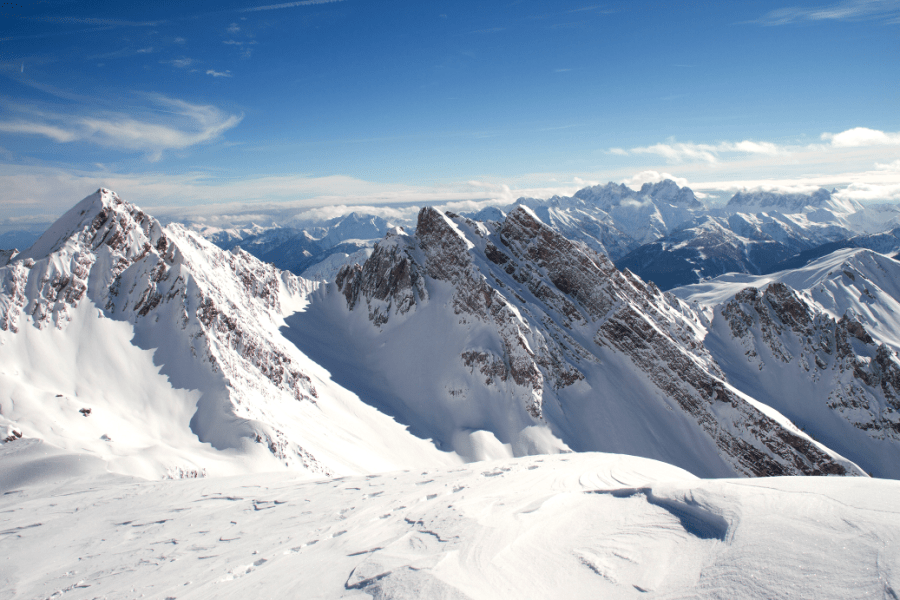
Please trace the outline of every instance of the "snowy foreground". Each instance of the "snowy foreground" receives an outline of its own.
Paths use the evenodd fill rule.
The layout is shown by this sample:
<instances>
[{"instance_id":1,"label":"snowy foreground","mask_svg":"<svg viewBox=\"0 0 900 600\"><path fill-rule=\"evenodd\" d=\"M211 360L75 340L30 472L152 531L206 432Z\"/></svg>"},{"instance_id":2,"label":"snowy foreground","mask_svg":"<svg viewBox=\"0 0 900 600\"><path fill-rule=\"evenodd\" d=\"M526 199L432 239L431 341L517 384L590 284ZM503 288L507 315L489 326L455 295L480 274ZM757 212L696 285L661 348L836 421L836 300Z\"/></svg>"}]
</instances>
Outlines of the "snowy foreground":
<instances>
[{"instance_id":1,"label":"snowy foreground","mask_svg":"<svg viewBox=\"0 0 900 600\"><path fill-rule=\"evenodd\" d=\"M146 481L107 473L101 459L64 453L35 439L0 447L0 598L625 598L629 597L790 598L898 598L900 587L900 482L861 478L784 478L701 480L680 469L648 459L593 453L537 456L443 468L309 481L284 472L192 480Z\"/></svg>"}]
</instances>

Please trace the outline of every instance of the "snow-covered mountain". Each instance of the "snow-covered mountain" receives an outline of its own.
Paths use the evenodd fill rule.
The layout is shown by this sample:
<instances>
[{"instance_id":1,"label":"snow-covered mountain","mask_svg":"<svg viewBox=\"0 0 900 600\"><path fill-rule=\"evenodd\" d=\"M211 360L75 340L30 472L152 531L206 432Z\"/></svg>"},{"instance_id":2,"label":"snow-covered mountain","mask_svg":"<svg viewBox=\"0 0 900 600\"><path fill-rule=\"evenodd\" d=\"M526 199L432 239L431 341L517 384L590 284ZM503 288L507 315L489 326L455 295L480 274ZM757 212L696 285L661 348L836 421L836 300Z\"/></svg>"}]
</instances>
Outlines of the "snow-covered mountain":
<instances>
[{"instance_id":1,"label":"snow-covered mountain","mask_svg":"<svg viewBox=\"0 0 900 600\"><path fill-rule=\"evenodd\" d=\"M900 251L900 226L877 233L859 235L823 244L801 252L787 259L773 265L766 270L762 271L762 274L803 267L813 261L845 248L866 248L882 254L895 255Z\"/></svg>"},{"instance_id":2,"label":"snow-covered mountain","mask_svg":"<svg viewBox=\"0 0 900 600\"><path fill-rule=\"evenodd\" d=\"M706 305L711 322L704 342L732 384L743 392L778 410L816 439L843 454L876 476L900 478L900 359L900 263L869 250L844 249L799 269L758 277L728 275L706 282L673 290L680 297Z\"/></svg>"},{"instance_id":3,"label":"snow-covered mountain","mask_svg":"<svg viewBox=\"0 0 900 600\"><path fill-rule=\"evenodd\" d=\"M612 183L585 188L568 197L555 196L547 200L521 198L508 208L507 212L521 205L531 208L545 223L558 229L564 236L584 242L593 249L615 260L642 244L657 240L705 210L689 188L679 186L669 179L655 184L645 183L638 192L625 185Z\"/></svg>"},{"instance_id":4,"label":"snow-covered mountain","mask_svg":"<svg viewBox=\"0 0 900 600\"><path fill-rule=\"evenodd\" d=\"M153 477L288 468L312 474L353 473L414 463L437 464L459 461L406 433L400 425L371 409L331 381L330 376L280 335L284 317L301 308L314 284L268 265L239 250L227 252L178 225L165 226L108 190L99 190L66 213L27 251L15 256L0 272L0 439L39 438L65 449L90 452L107 460L115 471Z\"/></svg>"},{"instance_id":5,"label":"snow-covered mountain","mask_svg":"<svg viewBox=\"0 0 900 600\"><path fill-rule=\"evenodd\" d=\"M276 267L312 280L331 280L342 265L357 261L364 261L371 252L372 246L394 225L380 217L353 212L316 225L260 226L221 229L200 227L197 232L224 250L241 248L255 257Z\"/></svg>"},{"instance_id":6,"label":"snow-covered mountain","mask_svg":"<svg viewBox=\"0 0 900 600\"><path fill-rule=\"evenodd\" d=\"M502 221L485 224L425 207L420 213L414 237L398 229L379 244L364 265L343 268L333 283L312 294L306 310L288 318L288 336L309 356L334 373L343 373L341 383L442 447L478 459L543 452L604 450L657 458L705 476L835 473L855 473L857 468L801 434L787 420L732 388L702 343L703 325L688 305L629 274L619 272L606 257L567 239L540 221L532 210L520 205Z\"/></svg>"},{"instance_id":7,"label":"snow-covered mountain","mask_svg":"<svg viewBox=\"0 0 900 600\"><path fill-rule=\"evenodd\" d=\"M701 216L680 227L671 234L652 243L641 246L614 262L619 269L626 268L646 279L650 280L665 290L731 272L758 274L771 272L773 265L779 264L815 247L849 238L853 233L840 225L810 221L802 214L789 215L760 213L756 215L738 213L725 217Z\"/></svg>"},{"instance_id":8,"label":"snow-covered mountain","mask_svg":"<svg viewBox=\"0 0 900 600\"><path fill-rule=\"evenodd\" d=\"M725 209L732 212L753 214L775 212L783 214L807 214L811 220L824 221L832 221L837 217L844 217L863 210L863 206L852 200L839 198L834 196L836 190L830 191L822 188L810 194L761 191L747 192L738 192L727 203Z\"/></svg>"}]
</instances>

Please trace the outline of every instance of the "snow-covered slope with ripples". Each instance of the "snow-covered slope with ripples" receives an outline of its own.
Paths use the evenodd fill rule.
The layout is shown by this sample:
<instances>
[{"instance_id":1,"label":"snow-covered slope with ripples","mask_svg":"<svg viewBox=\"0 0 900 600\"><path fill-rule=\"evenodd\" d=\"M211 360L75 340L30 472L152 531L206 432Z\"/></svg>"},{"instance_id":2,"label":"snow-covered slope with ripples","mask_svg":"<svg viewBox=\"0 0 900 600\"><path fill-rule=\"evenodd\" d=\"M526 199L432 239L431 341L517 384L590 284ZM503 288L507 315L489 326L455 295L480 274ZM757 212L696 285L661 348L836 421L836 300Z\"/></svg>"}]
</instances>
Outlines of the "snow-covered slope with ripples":
<instances>
[{"instance_id":1,"label":"snow-covered slope with ripples","mask_svg":"<svg viewBox=\"0 0 900 600\"><path fill-rule=\"evenodd\" d=\"M149 597L185 600L205 598L382 598L386 599L651 598L894 598L900 588L900 482L864 478L774 478L750 480L700 480L668 464L626 456L591 453L536 457L304 482L284 474L261 474L207 480L147 482L107 475L86 457L68 458L33 444L0 447L6 477L0 487L0 538L6 558L0 564L0 599Z\"/></svg>"}]
</instances>

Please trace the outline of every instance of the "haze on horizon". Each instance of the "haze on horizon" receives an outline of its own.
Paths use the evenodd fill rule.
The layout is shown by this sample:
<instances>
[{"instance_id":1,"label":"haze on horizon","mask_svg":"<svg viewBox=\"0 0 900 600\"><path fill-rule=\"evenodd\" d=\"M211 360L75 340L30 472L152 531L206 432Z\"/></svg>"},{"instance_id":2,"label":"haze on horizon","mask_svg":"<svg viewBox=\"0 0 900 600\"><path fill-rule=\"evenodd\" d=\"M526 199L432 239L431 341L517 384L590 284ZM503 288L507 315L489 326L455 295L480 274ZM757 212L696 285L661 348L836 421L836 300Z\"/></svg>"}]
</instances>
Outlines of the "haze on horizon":
<instances>
[{"instance_id":1,"label":"haze on horizon","mask_svg":"<svg viewBox=\"0 0 900 600\"><path fill-rule=\"evenodd\" d=\"M900 123L898 119L900 0L766 1L689 6L660 2L479 2L316 0L267 4L245 1L180 4L96 2L88 6L58 1L0 6L0 230L48 222L99 186L114 188L123 197L164 214L258 208L502 199L570 193L586 185L614 181L635 184L668 176L713 200L743 188L810 190L823 185L862 202L900 201Z\"/></svg>"}]
</instances>

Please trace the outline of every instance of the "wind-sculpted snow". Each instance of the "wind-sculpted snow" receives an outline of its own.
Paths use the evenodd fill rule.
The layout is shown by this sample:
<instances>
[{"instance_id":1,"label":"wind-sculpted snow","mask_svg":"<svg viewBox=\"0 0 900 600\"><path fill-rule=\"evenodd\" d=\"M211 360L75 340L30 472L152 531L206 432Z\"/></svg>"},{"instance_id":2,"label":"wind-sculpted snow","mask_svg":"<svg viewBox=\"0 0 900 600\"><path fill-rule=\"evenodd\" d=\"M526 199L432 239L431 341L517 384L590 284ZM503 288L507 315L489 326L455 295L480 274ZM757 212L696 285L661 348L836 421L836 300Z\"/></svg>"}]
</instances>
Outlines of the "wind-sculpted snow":
<instances>
[{"instance_id":1,"label":"wind-sculpted snow","mask_svg":"<svg viewBox=\"0 0 900 600\"><path fill-rule=\"evenodd\" d=\"M863 478L780 478L761 480L700 480L670 465L633 457L590 453L535 457L304 482L286 474L260 474L223 479L147 482L110 475L87 457L53 455L30 442L0 447L0 464L6 477L0 481L0 532L5 558L0 575L0 596L7 599L137 597L164 598L487 598L730 598L894 598L900 588L900 517L896 504L898 482Z\"/></svg>"},{"instance_id":2,"label":"wind-sculpted snow","mask_svg":"<svg viewBox=\"0 0 900 600\"><path fill-rule=\"evenodd\" d=\"M0 269L0 347L6 367L0 375L0 426L65 447L87 447L117 464L115 469L150 476L171 473L193 476L205 474L208 466L219 472L286 467L312 473L357 472L368 464L397 465L391 456L390 441L366 440L362 450L354 445L390 420L380 416L367 426L356 408L342 422L346 391L334 386L320 369L280 335L284 317L300 309L316 284L264 264L239 248L227 253L177 224L163 228L156 220L107 190L98 190L62 217L31 249ZM339 419L332 428L321 429L328 413ZM323 406L320 385L330 390ZM140 453L140 444L161 450ZM48 344L57 346L49 355L41 355ZM139 349L152 351L152 363ZM327 442L329 435L338 436L340 442ZM139 419L145 419L145 431L140 431Z\"/></svg>"},{"instance_id":3,"label":"wind-sculpted snow","mask_svg":"<svg viewBox=\"0 0 900 600\"><path fill-rule=\"evenodd\" d=\"M705 332L699 318L688 306L627 272L619 272L605 256L567 239L541 222L531 210L520 206L499 223L486 225L428 208L421 210L414 238L399 232L379 244L365 265L342 269L333 291L313 298L313 306L340 293L348 310L367 310L369 320L383 332L379 353L407 353L394 344L440 344L444 362L414 363L426 380L448 380L443 391L432 384L419 387L396 382L384 389L394 412L414 428L452 447L462 443L453 427L474 431L486 430L518 454L531 452L516 436L530 426L548 429L571 449L625 451L668 460L702 474L725 473L757 475L858 473L853 467L795 430L784 418L762 410L733 389L701 341ZM489 415L505 404L510 393L520 404L508 410L525 412L513 427ZM410 334L418 328L454 331L429 342L423 333ZM610 432L612 427L641 436L627 440ZM472 419L473 401L481 406L479 419ZM404 339L392 333L396 327L407 332ZM655 435L652 440L644 428L651 423ZM431 397L426 407L415 398Z\"/></svg>"}]
</instances>

